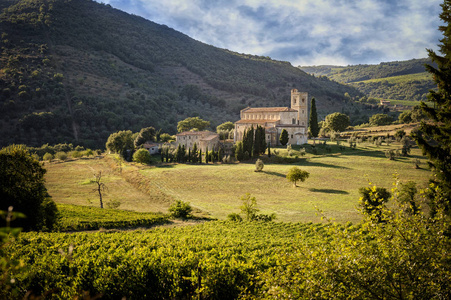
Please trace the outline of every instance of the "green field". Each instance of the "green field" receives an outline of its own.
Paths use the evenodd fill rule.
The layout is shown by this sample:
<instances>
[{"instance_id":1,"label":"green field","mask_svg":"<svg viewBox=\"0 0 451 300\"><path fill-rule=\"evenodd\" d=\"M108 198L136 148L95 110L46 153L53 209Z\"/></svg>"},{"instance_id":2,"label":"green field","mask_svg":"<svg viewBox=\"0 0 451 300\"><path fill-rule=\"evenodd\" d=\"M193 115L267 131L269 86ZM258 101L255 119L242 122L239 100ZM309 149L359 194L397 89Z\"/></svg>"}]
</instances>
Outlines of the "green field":
<instances>
[{"instance_id":1,"label":"green field","mask_svg":"<svg viewBox=\"0 0 451 300\"><path fill-rule=\"evenodd\" d=\"M413 180L424 187L430 175L430 171L426 169L425 159L418 149L413 149L409 157L400 157L392 162L385 157L385 149L398 149L401 145L393 143L389 146L377 147L368 143L360 143L355 150L351 150L344 141L345 149L341 149L334 143L329 143L332 152L327 153L323 147L318 146L318 155L307 153L306 157L295 158L299 153L295 149L289 164L276 163L282 159L273 156L269 161L265 156L266 163L262 173L254 172L254 163L197 165L183 164L163 164L148 167L132 164L124 164L121 175L111 156L107 156L101 159L89 159L47 164L47 186L50 194L57 203L98 206L98 197L93 190L94 185L88 182L92 177L93 170L103 170L105 182L109 189L104 198L106 202L113 200L122 202L120 208L140 212L166 212L170 204L176 199L188 202L194 207L197 216L225 219L229 213L240 213L241 195L249 193L256 198L261 213L276 213L277 221L292 222L321 222L319 211L326 217L341 223L358 221L361 217L357 209L359 196L358 188L368 186L370 181L376 185L390 189L393 183L393 174L397 172L401 181ZM285 177L288 171L293 165L310 172L310 177L295 188ZM422 161L423 169L414 169L412 162L416 157ZM279 156L286 155L286 149L279 149ZM308 152L312 151L307 147Z\"/></svg>"}]
</instances>

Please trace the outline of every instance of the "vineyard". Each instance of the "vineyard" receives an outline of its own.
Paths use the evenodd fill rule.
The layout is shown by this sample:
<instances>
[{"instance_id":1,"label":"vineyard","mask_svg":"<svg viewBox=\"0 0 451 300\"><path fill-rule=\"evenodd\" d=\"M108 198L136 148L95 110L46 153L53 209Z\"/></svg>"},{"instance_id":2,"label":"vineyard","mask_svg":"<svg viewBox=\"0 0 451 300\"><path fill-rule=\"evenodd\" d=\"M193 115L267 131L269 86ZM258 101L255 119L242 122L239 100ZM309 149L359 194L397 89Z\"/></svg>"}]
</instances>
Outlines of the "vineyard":
<instances>
[{"instance_id":1,"label":"vineyard","mask_svg":"<svg viewBox=\"0 0 451 300\"><path fill-rule=\"evenodd\" d=\"M95 207L90 207L60 204L59 203L58 208L61 217L57 229L60 231L85 230L92 230L102 228L106 229L111 228L140 227L148 227L169 222L166 215L154 213L142 213L129 211L110 209L102 209Z\"/></svg>"},{"instance_id":2,"label":"vineyard","mask_svg":"<svg viewBox=\"0 0 451 300\"><path fill-rule=\"evenodd\" d=\"M265 223L261 222L241 223L215 221L193 226L173 228L158 228L147 231L80 233L22 233L18 240L7 248L11 262L23 262L24 266L20 273L10 275L14 280L13 291L20 292L31 290L34 295L52 294L56 299L68 299L87 294L92 297L101 296L106 299L117 299L123 297L130 299L185 299L199 295L204 299L234 299L247 294L254 294L258 288L258 275L278 264L280 255L290 251L291 246L298 243L312 244L322 240L326 234L327 225L294 223Z\"/></svg>"}]
</instances>

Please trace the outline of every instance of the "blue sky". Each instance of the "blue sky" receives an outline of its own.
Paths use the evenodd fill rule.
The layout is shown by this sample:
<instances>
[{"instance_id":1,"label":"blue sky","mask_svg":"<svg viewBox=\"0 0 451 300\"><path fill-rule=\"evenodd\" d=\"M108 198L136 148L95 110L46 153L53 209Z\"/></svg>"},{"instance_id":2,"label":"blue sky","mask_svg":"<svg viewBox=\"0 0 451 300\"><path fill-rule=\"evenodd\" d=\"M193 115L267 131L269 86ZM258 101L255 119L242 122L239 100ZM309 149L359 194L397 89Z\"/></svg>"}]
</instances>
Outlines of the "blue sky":
<instances>
[{"instance_id":1,"label":"blue sky","mask_svg":"<svg viewBox=\"0 0 451 300\"><path fill-rule=\"evenodd\" d=\"M442 24L439 18L442 0L103 0L102 2L129 13L141 16L154 22L166 25L195 39L214 46L242 53L267 56L277 60L289 61L295 66L330 64L334 65L375 64L383 62L427 57L426 48L436 50L442 36L437 27Z\"/></svg>"}]
</instances>

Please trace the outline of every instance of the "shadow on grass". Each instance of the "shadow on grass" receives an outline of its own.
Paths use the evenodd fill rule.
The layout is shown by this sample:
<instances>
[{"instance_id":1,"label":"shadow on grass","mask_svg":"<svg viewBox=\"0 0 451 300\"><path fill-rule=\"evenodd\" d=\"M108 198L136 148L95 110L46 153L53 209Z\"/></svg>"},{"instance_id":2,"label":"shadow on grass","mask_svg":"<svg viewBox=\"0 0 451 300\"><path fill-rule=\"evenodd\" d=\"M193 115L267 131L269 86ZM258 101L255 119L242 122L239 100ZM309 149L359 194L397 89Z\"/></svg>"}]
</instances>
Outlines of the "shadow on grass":
<instances>
[{"instance_id":1,"label":"shadow on grass","mask_svg":"<svg viewBox=\"0 0 451 300\"><path fill-rule=\"evenodd\" d=\"M269 175L271 175L285 178L286 176L286 174L279 173L277 172L273 172L263 171L261 172Z\"/></svg>"},{"instance_id":2,"label":"shadow on grass","mask_svg":"<svg viewBox=\"0 0 451 300\"><path fill-rule=\"evenodd\" d=\"M323 167L327 168L344 169L351 169L347 167L330 164L329 164L318 162L307 161L300 165L305 166Z\"/></svg>"},{"instance_id":3,"label":"shadow on grass","mask_svg":"<svg viewBox=\"0 0 451 300\"><path fill-rule=\"evenodd\" d=\"M174 164L162 164L158 165L155 165L155 167L160 168L174 168Z\"/></svg>"},{"instance_id":4,"label":"shadow on grass","mask_svg":"<svg viewBox=\"0 0 451 300\"><path fill-rule=\"evenodd\" d=\"M330 189L320 189L312 188L308 190L312 192L326 193L331 194L350 194L346 191Z\"/></svg>"}]
</instances>

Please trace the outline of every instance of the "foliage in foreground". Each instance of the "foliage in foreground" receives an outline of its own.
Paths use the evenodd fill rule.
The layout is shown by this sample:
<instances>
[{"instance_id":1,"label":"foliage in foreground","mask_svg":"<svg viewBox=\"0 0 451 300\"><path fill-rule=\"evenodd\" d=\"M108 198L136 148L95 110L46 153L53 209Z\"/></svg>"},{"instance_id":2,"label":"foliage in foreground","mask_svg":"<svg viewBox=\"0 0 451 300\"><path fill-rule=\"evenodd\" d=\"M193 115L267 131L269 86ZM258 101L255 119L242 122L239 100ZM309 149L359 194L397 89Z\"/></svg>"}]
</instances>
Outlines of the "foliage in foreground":
<instances>
[{"instance_id":1,"label":"foliage in foreground","mask_svg":"<svg viewBox=\"0 0 451 300\"><path fill-rule=\"evenodd\" d=\"M431 219L422 213L412 214L411 206L402 199L398 200L399 192L395 186L392 198L397 210L391 211L383 205L380 206L382 223L368 215L359 226L344 227L336 225L330 226L328 232L330 239L327 243L308 244L300 243L293 245L293 250L282 255L281 262L276 268L267 270L264 277L264 289L268 294L268 298L289 299L396 299L450 299L451 293L449 283L451 279L451 263L449 249L451 249L450 230L451 222L442 209Z\"/></svg>"},{"instance_id":2,"label":"foliage in foreground","mask_svg":"<svg viewBox=\"0 0 451 300\"><path fill-rule=\"evenodd\" d=\"M202 299L276 299L343 299L450 299L451 262L449 252L451 245L449 231L451 224L440 207L432 218L423 213L424 207L413 213L410 201L405 201L396 187L392 190L391 211L383 204L377 207L381 212L381 223L367 215L361 224L354 225L284 223L264 222L208 222L194 226L174 228L159 228L148 231L81 233L25 233L2 248L2 256L7 261L16 262L24 268L11 268L7 274L10 291L32 292L35 296L50 292L58 299L74 298L85 292L91 296L102 295L104 299L115 299L119 297L150 299L184 299L198 296ZM8 298L10 294L4 292L0 296Z\"/></svg>"},{"instance_id":3,"label":"foliage in foreground","mask_svg":"<svg viewBox=\"0 0 451 300\"><path fill-rule=\"evenodd\" d=\"M51 292L56 299L69 299L86 292L92 296L103 295L102 299L132 298L147 299L186 299L200 294L202 299L236 299L245 294L256 294L258 287L256 280L259 271L277 266L277 257L295 241L299 232L304 232L303 242L313 242L324 233L325 225L316 224L257 222L223 222L215 221L201 224L197 226L188 226L169 229L159 228L149 231L133 231L118 233L61 233L41 234L37 233L23 234L6 248L8 259L21 262L29 269L9 274L9 279L14 278L14 288L23 292L30 291L36 296ZM9 294L0 294L0 298L8 298Z\"/></svg>"},{"instance_id":4,"label":"foliage in foreground","mask_svg":"<svg viewBox=\"0 0 451 300\"><path fill-rule=\"evenodd\" d=\"M16 211L23 213L27 217L17 221L17 226L22 227L26 230L51 230L57 221L58 216L58 212L55 204L49 195L45 186L45 181L44 176L46 171L38 160L31 156L27 149L24 145L11 145L0 150L0 210L7 211L11 206Z\"/></svg>"}]
</instances>

